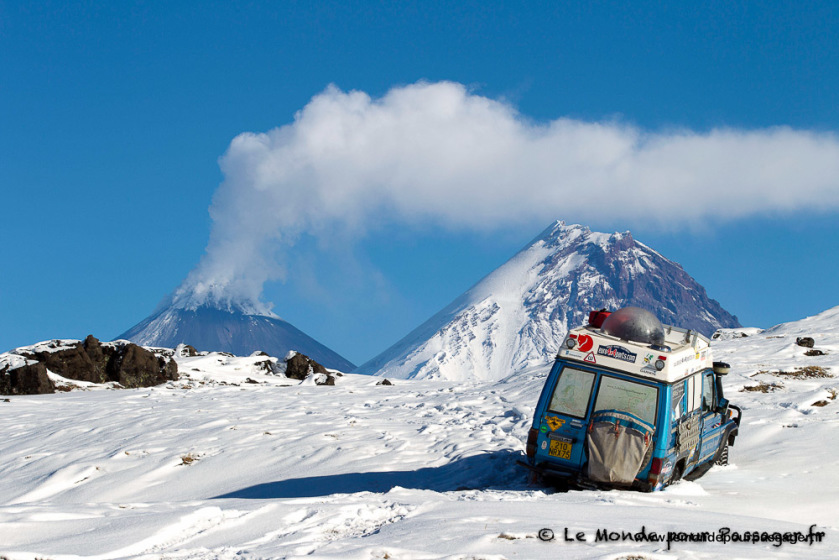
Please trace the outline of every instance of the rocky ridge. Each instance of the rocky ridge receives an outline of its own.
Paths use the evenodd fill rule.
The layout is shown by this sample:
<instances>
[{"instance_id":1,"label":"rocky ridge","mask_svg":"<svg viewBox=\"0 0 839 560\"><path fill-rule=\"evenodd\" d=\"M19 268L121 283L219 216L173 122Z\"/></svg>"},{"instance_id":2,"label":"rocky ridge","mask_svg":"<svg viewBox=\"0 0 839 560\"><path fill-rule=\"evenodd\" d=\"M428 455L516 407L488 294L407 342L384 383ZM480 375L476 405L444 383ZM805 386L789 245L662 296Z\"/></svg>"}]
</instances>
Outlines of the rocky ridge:
<instances>
[{"instance_id":1,"label":"rocky ridge","mask_svg":"<svg viewBox=\"0 0 839 560\"><path fill-rule=\"evenodd\" d=\"M161 352L156 352L126 341L102 343L90 334L84 341L70 340L53 340L26 347L22 347L0 355L0 394L28 394L51 393L55 391L55 385L48 371L65 379L97 384L112 383L124 388L148 387L178 379L178 365L172 358Z\"/></svg>"},{"instance_id":2,"label":"rocky ridge","mask_svg":"<svg viewBox=\"0 0 839 560\"><path fill-rule=\"evenodd\" d=\"M189 345L182 344L173 349L158 347L142 347L124 340L102 343L91 335L84 340L50 340L0 354L0 394L9 395L41 394L95 387L126 388L150 387L176 381L181 377L186 384L191 383L190 374L196 364L206 368L209 364L237 372L245 370L258 379L262 376L308 382L318 385L333 385L340 372L328 369L316 361L296 351L290 351L282 360L259 350L244 358L223 352L199 352ZM249 377L244 382L259 383Z\"/></svg>"}]
</instances>

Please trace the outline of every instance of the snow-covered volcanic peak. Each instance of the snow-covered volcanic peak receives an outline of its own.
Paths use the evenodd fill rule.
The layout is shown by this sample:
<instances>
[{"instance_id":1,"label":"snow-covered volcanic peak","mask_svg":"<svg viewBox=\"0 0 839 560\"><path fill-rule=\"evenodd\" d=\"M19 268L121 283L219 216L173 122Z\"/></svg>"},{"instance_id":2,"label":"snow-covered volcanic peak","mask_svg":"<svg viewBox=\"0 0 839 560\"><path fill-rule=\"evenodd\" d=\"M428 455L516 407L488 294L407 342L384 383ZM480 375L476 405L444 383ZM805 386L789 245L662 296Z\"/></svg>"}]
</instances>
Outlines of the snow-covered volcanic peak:
<instances>
[{"instance_id":1,"label":"snow-covered volcanic peak","mask_svg":"<svg viewBox=\"0 0 839 560\"><path fill-rule=\"evenodd\" d=\"M175 292L164 301L160 308L167 307L177 309L184 309L188 311L195 311L201 308L210 308L238 314L264 316L279 319L277 315L272 312L272 304L267 304L254 297L231 294L227 286L216 282L202 282L194 280L190 276Z\"/></svg>"},{"instance_id":2,"label":"snow-covered volcanic peak","mask_svg":"<svg viewBox=\"0 0 839 560\"><path fill-rule=\"evenodd\" d=\"M705 290L678 265L633 238L629 232L608 234L593 232L588 228L559 221L551 226L515 256L388 350L360 367L358 371L402 378L425 377L492 380L503 378L513 372L551 360L570 326L583 324L590 309L613 309L633 305L651 310L665 323L695 329L709 335L719 328L740 326L736 318L707 296Z\"/></svg>"},{"instance_id":3,"label":"snow-covered volcanic peak","mask_svg":"<svg viewBox=\"0 0 839 560\"><path fill-rule=\"evenodd\" d=\"M232 353L236 355L248 355L257 351L262 351L274 356L283 356L292 350L301 352L327 367L350 372L356 367L351 362L271 312L260 302L214 297L213 293L185 292L179 290L150 316L117 337L147 346L174 347L183 343L190 345L201 351L219 351Z\"/></svg>"}]
</instances>

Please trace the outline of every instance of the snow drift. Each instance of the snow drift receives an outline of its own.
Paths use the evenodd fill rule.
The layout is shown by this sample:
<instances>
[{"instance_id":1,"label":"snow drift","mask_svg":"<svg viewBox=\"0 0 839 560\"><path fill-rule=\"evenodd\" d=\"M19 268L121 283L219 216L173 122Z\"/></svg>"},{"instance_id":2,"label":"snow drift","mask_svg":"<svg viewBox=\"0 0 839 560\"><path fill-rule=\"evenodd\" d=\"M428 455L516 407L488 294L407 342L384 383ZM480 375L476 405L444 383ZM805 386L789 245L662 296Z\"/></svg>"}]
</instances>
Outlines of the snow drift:
<instances>
[{"instance_id":1,"label":"snow drift","mask_svg":"<svg viewBox=\"0 0 839 560\"><path fill-rule=\"evenodd\" d=\"M331 387L289 380L256 367L265 357L175 356L183 376L161 387L115 391L101 389L0 399L0 555L11 559L240 558L406 559L483 558L746 558L761 559L838 558L839 488L836 484L839 449L835 446L839 360L839 306L815 317L711 344L716 357L733 365L723 382L727 398L744 409L744 423L727 467L714 467L697 482L684 481L652 494L620 490L560 492L527 483L527 474L514 462L522 455L535 404L548 367L536 368L502 381L485 383L433 380L406 380L382 387L368 376L346 374ZM668 552L666 543L594 539L598 531L638 533L644 527L647 533L743 532L826 534L820 542L675 542ZM800 336L811 336L824 355L810 356L794 342ZM781 374L820 366L831 377L799 377ZM536 537L545 527L555 532L555 541L545 542ZM584 541L564 542L565 527L571 537L584 532Z\"/></svg>"}]
</instances>

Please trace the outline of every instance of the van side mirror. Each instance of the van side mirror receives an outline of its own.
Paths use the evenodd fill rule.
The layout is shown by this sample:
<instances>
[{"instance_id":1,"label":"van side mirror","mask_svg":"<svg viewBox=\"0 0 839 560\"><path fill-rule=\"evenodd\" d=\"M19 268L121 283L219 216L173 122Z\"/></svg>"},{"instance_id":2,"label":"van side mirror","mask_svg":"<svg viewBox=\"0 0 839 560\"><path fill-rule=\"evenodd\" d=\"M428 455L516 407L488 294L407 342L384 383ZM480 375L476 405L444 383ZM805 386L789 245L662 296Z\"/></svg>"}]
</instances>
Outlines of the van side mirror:
<instances>
[{"instance_id":1,"label":"van side mirror","mask_svg":"<svg viewBox=\"0 0 839 560\"><path fill-rule=\"evenodd\" d=\"M725 418L729 405L729 401L725 398L720 398L717 406L715 412L720 413Z\"/></svg>"},{"instance_id":2,"label":"van side mirror","mask_svg":"<svg viewBox=\"0 0 839 560\"><path fill-rule=\"evenodd\" d=\"M730 372L730 364L723 362L713 362L712 367L713 371L717 376L721 376L726 375Z\"/></svg>"}]
</instances>

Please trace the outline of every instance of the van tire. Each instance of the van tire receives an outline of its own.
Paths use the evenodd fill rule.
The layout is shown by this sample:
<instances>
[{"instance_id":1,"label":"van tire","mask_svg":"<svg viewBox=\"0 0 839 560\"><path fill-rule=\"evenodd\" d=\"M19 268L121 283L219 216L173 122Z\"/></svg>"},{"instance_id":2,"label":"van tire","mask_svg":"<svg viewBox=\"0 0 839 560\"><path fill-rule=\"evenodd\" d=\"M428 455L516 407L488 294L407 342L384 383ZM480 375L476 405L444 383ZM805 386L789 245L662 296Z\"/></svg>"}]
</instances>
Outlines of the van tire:
<instances>
[{"instance_id":1,"label":"van tire","mask_svg":"<svg viewBox=\"0 0 839 560\"><path fill-rule=\"evenodd\" d=\"M728 465L729 451L729 446L727 441L720 450L716 459L715 462L716 465L724 466Z\"/></svg>"},{"instance_id":2,"label":"van tire","mask_svg":"<svg viewBox=\"0 0 839 560\"><path fill-rule=\"evenodd\" d=\"M674 468L672 475L670 479L669 484L673 484L677 482L682 478L684 470L684 463L680 460Z\"/></svg>"}]
</instances>

